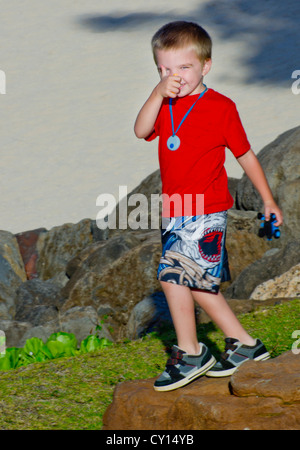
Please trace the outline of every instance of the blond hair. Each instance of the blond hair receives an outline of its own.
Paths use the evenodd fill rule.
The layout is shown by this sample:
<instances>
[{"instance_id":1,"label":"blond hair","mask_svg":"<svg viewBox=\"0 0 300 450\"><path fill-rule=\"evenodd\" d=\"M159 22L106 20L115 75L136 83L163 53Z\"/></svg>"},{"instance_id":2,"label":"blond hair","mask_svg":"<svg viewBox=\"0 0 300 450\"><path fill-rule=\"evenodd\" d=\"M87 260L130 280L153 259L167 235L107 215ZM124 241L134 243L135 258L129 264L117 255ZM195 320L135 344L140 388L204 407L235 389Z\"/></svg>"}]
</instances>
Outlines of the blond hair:
<instances>
[{"instance_id":1,"label":"blond hair","mask_svg":"<svg viewBox=\"0 0 300 450\"><path fill-rule=\"evenodd\" d=\"M211 58L212 48L212 42L208 33L199 25L193 22L179 21L171 22L161 27L154 35L151 42L154 60L157 65L156 52L158 50L171 50L183 48L188 46L194 49L200 61L203 62Z\"/></svg>"}]
</instances>

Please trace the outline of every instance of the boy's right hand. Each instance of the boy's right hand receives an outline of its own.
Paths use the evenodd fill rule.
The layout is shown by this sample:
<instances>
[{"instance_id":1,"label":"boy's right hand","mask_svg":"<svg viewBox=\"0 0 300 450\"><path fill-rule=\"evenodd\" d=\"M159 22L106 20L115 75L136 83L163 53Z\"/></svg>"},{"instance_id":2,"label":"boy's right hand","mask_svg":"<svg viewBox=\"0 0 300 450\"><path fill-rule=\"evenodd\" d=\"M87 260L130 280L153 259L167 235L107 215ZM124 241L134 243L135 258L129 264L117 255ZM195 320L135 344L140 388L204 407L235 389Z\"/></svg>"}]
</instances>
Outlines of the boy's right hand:
<instances>
[{"instance_id":1,"label":"boy's right hand","mask_svg":"<svg viewBox=\"0 0 300 450\"><path fill-rule=\"evenodd\" d=\"M181 77L176 75L168 75L165 67L161 65L159 69L161 80L159 84L158 84L156 88L158 93L163 97L165 97L176 98L177 96L180 92L181 81Z\"/></svg>"}]
</instances>

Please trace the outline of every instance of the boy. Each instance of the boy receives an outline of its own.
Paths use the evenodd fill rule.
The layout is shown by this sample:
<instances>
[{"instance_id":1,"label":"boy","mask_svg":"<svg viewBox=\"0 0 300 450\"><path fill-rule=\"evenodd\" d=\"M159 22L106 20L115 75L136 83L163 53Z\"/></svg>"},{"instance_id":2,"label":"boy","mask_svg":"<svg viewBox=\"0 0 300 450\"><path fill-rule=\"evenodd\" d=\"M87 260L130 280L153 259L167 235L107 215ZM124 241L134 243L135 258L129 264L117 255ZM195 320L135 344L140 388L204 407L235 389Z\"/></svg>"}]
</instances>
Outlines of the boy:
<instances>
[{"instance_id":1,"label":"boy","mask_svg":"<svg viewBox=\"0 0 300 450\"><path fill-rule=\"evenodd\" d=\"M162 239L163 251L158 270L158 276L169 306L177 337L177 345L173 346L171 356L162 375L155 381L154 390L169 391L185 385L202 374L214 377L231 375L241 363L249 359L262 360L271 357L262 342L250 336L240 323L219 291L220 283L229 279L225 242L227 211L234 203L228 190L227 175L224 167L226 147L230 149L262 197L266 219L274 212L277 226L282 224L282 214L274 200L262 168L251 148L234 103L228 98L205 86L202 80L211 68L211 39L207 32L195 23L179 21L166 24L152 37L152 47L154 59L160 74L160 81L138 114L134 128L136 136L150 141L159 135L159 156L163 197L169 199L179 195L182 202L172 204L163 201L162 224ZM218 363L205 345L197 340L194 310L195 300L225 334L225 350ZM204 201L199 203L199 194L203 195Z\"/></svg>"}]
</instances>

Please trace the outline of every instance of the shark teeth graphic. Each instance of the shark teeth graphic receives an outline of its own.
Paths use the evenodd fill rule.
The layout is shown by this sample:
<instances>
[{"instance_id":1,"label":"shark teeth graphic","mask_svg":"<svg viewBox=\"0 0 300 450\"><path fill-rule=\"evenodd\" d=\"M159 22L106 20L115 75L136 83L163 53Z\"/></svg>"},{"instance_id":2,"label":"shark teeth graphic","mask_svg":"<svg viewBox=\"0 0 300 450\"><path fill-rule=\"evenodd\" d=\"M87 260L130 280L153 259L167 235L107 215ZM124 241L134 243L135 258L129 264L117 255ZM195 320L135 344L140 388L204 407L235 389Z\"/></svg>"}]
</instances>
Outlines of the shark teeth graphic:
<instances>
[{"instance_id":1,"label":"shark teeth graphic","mask_svg":"<svg viewBox=\"0 0 300 450\"><path fill-rule=\"evenodd\" d=\"M219 263L221 259L221 246L223 235L223 229L216 227L210 228L205 230L202 238L198 242L198 247L202 258L207 261L211 263Z\"/></svg>"}]
</instances>

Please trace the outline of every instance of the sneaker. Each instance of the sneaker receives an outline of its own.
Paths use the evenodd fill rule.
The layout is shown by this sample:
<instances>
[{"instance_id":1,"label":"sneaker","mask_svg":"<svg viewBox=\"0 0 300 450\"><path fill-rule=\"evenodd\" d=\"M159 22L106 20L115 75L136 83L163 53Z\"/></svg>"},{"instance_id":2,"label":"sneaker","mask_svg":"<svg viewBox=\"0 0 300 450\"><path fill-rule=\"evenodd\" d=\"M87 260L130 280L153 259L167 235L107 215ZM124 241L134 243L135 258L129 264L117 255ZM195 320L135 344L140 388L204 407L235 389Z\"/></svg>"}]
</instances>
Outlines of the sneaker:
<instances>
[{"instance_id":1,"label":"sneaker","mask_svg":"<svg viewBox=\"0 0 300 450\"><path fill-rule=\"evenodd\" d=\"M176 389L189 383L201 375L205 374L216 362L215 358L211 354L209 350L205 345L200 343L201 349L199 354L195 355L190 355L185 352L176 346L173 346L171 356L167 362L165 370L159 378L154 382L154 389L157 391L168 391Z\"/></svg>"},{"instance_id":2,"label":"sneaker","mask_svg":"<svg viewBox=\"0 0 300 450\"><path fill-rule=\"evenodd\" d=\"M263 344L259 339L256 340L256 344L254 346L250 346L243 344L236 339L232 338L225 338L225 352L221 354L221 360L215 364L212 369L205 374L210 377L223 377L232 375L237 369L241 364L248 360L253 360L260 361L265 360L270 358L270 355L266 348Z\"/></svg>"}]
</instances>

